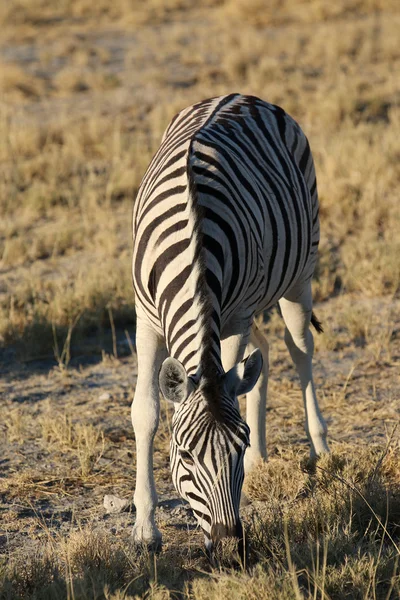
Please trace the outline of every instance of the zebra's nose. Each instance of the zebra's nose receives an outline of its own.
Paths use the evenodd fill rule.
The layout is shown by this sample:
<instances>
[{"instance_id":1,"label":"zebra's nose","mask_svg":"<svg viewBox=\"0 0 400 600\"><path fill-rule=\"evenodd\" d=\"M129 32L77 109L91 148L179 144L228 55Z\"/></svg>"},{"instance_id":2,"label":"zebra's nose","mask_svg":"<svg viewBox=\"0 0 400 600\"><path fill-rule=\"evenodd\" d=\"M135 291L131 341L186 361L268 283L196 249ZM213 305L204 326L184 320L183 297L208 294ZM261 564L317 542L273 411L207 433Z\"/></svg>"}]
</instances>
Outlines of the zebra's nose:
<instances>
[{"instance_id":1,"label":"zebra's nose","mask_svg":"<svg viewBox=\"0 0 400 600\"><path fill-rule=\"evenodd\" d=\"M210 535L211 533L211 539L214 544L224 538L231 537L243 538L243 530L242 525L239 520L236 524L229 526L220 523L216 523L212 525Z\"/></svg>"}]
</instances>

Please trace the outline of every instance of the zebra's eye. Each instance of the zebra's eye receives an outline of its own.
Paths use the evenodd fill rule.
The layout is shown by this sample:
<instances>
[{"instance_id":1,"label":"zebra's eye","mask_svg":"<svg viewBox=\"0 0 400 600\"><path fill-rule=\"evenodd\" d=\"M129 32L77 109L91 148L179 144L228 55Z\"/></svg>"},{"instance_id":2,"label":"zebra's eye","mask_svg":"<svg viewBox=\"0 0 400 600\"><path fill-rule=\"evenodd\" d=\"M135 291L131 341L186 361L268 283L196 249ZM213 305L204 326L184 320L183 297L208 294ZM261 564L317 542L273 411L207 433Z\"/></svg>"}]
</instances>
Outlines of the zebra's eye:
<instances>
[{"instance_id":1,"label":"zebra's eye","mask_svg":"<svg viewBox=\"0 0 400 600\"><path fill-rule=\"evenodd\" d=\"M193 458L189 452L182 450L180 450L180 456L184 462L190 465L193 465L194 463L194 462Z\"/></svg>"}]
</instances>

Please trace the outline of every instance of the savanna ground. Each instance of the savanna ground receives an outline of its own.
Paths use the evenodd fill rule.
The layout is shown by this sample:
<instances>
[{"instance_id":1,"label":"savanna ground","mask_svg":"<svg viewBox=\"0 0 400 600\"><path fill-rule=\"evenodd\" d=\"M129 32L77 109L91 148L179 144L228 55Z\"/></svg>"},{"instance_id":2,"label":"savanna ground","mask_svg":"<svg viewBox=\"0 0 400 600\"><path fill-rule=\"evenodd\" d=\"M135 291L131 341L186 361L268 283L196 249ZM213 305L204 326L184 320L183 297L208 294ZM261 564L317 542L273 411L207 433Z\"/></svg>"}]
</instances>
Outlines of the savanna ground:
<instances>
[{"instance_id":1,"label":"savanna ground","mask_svg":"<svg viewBox=\"0 0 400 600\"><path fill-rule=\"evenodd\" d=\"M396 0L280 1L210 0L194 4L187 0L96 0L3 0L0 7L0 208L0 362L1 366L0 597L7 599L177 598L208 599L391 599L400 598L400 457L399 406L400 384L400 205L398 195L400 180L400 8ZM320 192L322 233L320 258L314 284L317 314L326 329L316 340L315 375L321 406L328 422L332 456L309 466L299 385L283 343L283 323L274 311L264 325L271 347L271 376L268 405L268 463L259 468L245 485L250 504L242 509L250 548L246 566L231 570L228 556L221 557L221 567L212 569L202 550L202 538L186 506L178 501L169 476L168 451L171 410L164 403L154 458L161 507L157 515L165 546L159 557L137 552L129 540L135 510L106 515L102 504L105 493L130 500L135 480L135 449L129 409L136 376L134 305L130 273L130 223L132 202L143 173L171 116L179 109L199 99L233 91L254 94L284 107L298 120L309 137L316 164Z\"/></svg>"}]
</instances>

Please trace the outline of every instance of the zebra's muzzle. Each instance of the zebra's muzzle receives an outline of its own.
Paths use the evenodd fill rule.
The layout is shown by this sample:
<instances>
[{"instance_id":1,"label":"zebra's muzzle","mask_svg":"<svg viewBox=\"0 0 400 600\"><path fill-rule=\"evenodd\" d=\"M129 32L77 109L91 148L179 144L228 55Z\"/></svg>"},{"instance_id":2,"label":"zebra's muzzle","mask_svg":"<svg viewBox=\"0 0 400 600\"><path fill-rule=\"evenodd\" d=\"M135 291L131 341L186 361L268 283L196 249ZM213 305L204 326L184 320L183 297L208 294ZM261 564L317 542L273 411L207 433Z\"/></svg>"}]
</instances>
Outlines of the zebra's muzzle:
<instances>
[{"instance_id":1,"label":"zebra's muzzle","mask_svg":"<svg viewBox=\"0 0 400 600\"><path fill-rule=\"evenodd\" d=\"M212 525L210 534L212 542L215 544L224 538L231 537L241 539L243 538L243 529L242 525L239 520L234 526L228 526L223 524L217 523Z\"/></svg>"},{"instance_id":2,"label":"zebra's muzzle","mask_svg":"<svg viewBox=\"0 0 400 600\"><path fill-rule=\"evenodd\" d=\"M234 526L227 526L219 523L213 524L210 532L211 538L206 545L207 553L212 564L217 565L223 565L236 568L245 564L247 554L244 541L243 528L239 520Z\"/></svg>"}]
</instances>

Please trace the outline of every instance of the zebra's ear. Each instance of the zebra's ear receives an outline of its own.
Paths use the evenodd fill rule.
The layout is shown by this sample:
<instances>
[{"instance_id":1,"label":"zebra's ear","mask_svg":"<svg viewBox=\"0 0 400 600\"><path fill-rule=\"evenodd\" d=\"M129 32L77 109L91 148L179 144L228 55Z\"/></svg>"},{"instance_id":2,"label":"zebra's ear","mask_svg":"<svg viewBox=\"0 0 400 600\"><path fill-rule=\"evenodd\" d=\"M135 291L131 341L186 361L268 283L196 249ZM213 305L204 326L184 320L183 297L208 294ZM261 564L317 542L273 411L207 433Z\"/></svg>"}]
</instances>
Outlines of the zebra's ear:
<instances>
[{"instance_id":1,"label":"zebra's ear","mask_svg":"<svg viewBox=\"0 0 400 600\"><path fill-rule=\"evenodd\" d=\"M249 356L226 373L225 378L225 383L228 393L234 394L238 396L245 394L251 391L256 383L260 375L263 363L262 355L260 349L255 349Z\"/></svg>"},{"instance_id":2,"label":"zebra's ear","mask_svg":"<svg viewBox=\"0 0 400 600\"><path fill-rule=\"evenodd\" d=\"M162 393L166 400L176 403L179 403L186 399L191 390L191 382L188 377L185 369L181 363L176 359L170 357L164 360L159 373L159 385Z\"/></svg>"}]
</instances>

